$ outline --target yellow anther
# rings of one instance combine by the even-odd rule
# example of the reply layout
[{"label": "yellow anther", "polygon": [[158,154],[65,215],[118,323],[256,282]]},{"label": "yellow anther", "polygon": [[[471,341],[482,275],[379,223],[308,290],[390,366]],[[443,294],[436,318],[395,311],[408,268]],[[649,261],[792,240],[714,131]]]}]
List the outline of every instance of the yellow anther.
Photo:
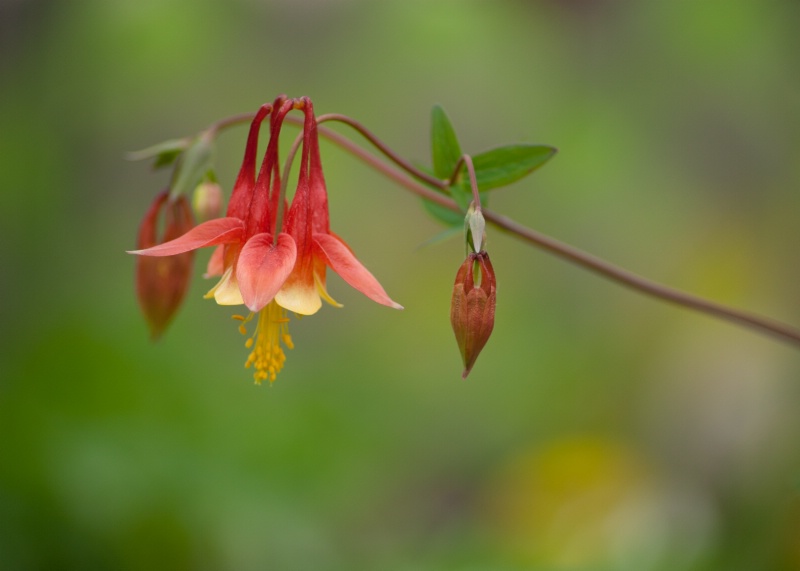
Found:
[{"label": "yellow anther", "polygon": [[[288,324],[289,320],[286,314],[286,310],[273,301],[260,311],[256,330],[252,336],[246,340],[245,347],[252,350],[245,363],[245,368],[254,367],[254,379],[257,385],[265,380],[274,381],[285,363],[286,357],[280,341],[290,350],[294,347],[288,331]],[[246,334],[245,324],[253,318],[252,312],[246,319],[238,316],[233,317],[243,322],[239,329],[242,333]]]}]

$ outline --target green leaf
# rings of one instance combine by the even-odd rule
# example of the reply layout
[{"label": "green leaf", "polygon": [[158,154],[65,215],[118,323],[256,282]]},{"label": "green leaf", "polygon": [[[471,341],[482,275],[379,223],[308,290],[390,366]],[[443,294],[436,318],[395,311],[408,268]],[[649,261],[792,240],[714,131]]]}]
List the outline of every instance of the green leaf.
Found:
[{"label": "green leaf", "polygon": [[179,160],[174,173],[170,191],[170,196],[175,197],[193,190],[204,178],[207,172],[211,169],[213,146],[213,138],[204,133],[194,139]]},{"label": "green leaf", "polygon": [[431,133],[432,159],[435,177],[446,179],[452,175],[458,161],[462,154],[455,132],[449,119],[441,106],[437,105],[432,108],[432,128]]},{"label": "green leaf", "polygon": [[155,158],[154,168],[160,168],[172,164],[188,146],[191,141],[188,139],[174,139],[159,143],[148,148],[126,154],[128,160],[135,161]]},{"label": "green leaf", "polygon": [[[458,204],[465,215],[473,200],[473,195],[470,183],[465,171],[465,175],[460,182],[449,187],[449,194]],[[478,186],[482,206],[487,208],[489,199],[489,192],[484,192],[479,182]]]},{"label": "green leaf", "polygon": [[436,203],[423,199],[423,205],[426,210],[433,218],[449,227],[457,227],[460,232],[463,228],[464,220],[464,215],[449,209]]},{"label": "green leaf", "polygon": [[459,227],[450,227],[419,244],[418,248],[422,248],[434,245],[443,242],[452,238],[463,234],[463,229]]},{"label": "green leaf", "polygon": [[163,168],[172,164],[177,160],[180,155],[182,151],[178,150],[173,150],[175,151],[164,152],[158,155],[152,167],[155,169]]},{"label": "green leaf", "polygon": [[461,183],[456,183],[450,186],[449,189],[450,195],[457,204],[458,204],[462,211],[462,219],[466,213],[473,199],[472,190],[468,180],[465,180]]},{"label": "green leaf", "polygon": [[514,144],[500,147],[481,153],[472,157],[479,189],[485,191],[508,185],[526,176],[544,164],[558,151],[554,148],[544,145],[522,144]]}]

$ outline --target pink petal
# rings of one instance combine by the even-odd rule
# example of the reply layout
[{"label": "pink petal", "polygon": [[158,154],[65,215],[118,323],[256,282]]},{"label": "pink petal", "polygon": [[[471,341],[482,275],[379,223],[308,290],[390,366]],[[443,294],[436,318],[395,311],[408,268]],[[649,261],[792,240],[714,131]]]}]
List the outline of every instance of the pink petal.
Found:
[{"label": "pink petal", "polygon": [[128,253],[141,255],[156,256],[169,256],[204,247],[241,241],[244,231],[244,224],[241,219],[229,217],[211,220],[196,226],[183,235],[173,240],[146,249],[130,251]]},{"label": "pink petal", "polygon": [[244,302],[250,310],[255,312],[259,311],[269,303],[280,289],[293,269],[297,254],[296,246],[292,237],[285,233],[279,234],[277,244],[272,245],[272,234],[262,233],[254,236],[246,243],[239,256],[237,268],[237,278]]},{"label": "pink petal", "polygon": [[391,300],[374,276],[358,261],[344,242],[336,236],[329,234],[314,234],[314,241],[321,255],[325,260],[326,264],[338,274],[351,286],[376,302],[397,309],[403,309],[400,305]]}]

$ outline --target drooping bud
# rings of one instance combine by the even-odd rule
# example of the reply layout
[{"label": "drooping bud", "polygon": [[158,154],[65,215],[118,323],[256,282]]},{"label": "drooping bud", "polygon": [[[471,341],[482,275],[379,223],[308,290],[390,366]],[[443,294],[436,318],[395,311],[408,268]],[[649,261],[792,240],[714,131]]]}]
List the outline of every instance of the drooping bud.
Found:
[{"label": "drooping bud", "polygon": [[206,181],[198,185],[195,189],[193,194],[192,203],[193,208],[198,224],[220,216],[222,211],[223,200],[222,191],[220,185],[214,182]]},{"label": "drooping bud", "polygon": [[[136,256],[136,288],[139,304],[146,319],[153,339],[157,339],[164,331],[183,301],[190,281],[194,252],[190,251],[177,255],[164,257]],[[184,194],[170,200],[168,191],[164,191],[156,197],[141,222],[137,239],[137,249],[145,249],[174,239],[188,232],[194,225],[191,209]],[[163,210],[163,235],[158,239],[158,220]]]},{"label": "drooping bud", "polygon": [[451,322],[461,354],[464,367],[462,378],[467,378],[478,356],[488,340],[493,329],[496,303],[496,278],[488,255],[484,250],[477,253],[470,253],[459,269],[455,281],[451,303]]}]

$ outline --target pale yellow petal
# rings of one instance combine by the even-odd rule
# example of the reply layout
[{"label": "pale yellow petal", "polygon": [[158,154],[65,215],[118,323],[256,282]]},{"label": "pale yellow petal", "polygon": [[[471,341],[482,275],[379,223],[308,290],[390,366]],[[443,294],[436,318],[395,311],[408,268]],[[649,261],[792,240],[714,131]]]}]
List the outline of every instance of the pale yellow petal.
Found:
[{"label": "pale yellow petal", "polygon": [[325,300],[329,304],[340,309],[343,305],[335,301],[329,294],[326,289],[325,285],[319,278],[316,272],[314,274],[314,278],[317,289],[317,291],[321,298]]},{"label": "pale yellow petal", "polygon": [[306,287],[296,282],[296,283],[284,286],[275,296],[275,301],[282,307],[297,314],[304,315],[311,315],[317,312],[321,307],[321,298],[316,288],[310,283],[311,287]]},{"label": "pale yellow petal", "polygon": [[221,279],[204,297],[207,298],[214,297],[215,301],[220,305],[242,305],[244,302],[235,277],[235,273],[233,267],[229,267],[224,273]]}]

